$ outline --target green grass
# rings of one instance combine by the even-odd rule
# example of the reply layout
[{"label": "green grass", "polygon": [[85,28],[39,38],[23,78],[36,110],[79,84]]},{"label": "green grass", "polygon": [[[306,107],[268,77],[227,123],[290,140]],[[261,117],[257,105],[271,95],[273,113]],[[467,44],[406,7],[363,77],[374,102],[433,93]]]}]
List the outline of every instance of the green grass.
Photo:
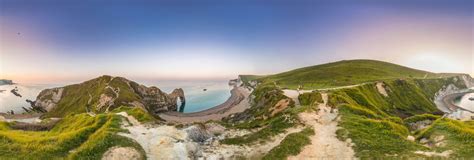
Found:
[{"label": "green grass", "polygon": [[[72,114],[83,113],[89,110],[98,113],[103,113],[107,107],[99,108],[95,108],[99,103],[100,96],[103,94],[116,98],[115,103],[109,110],[113,110],[113,109],[122,105],[128,105],[128,102],[139,101],[140,97],[134,93],[132,89],[122,79],[124,78],[116,77],[111,81],[112,76],[103,76],[78,84],[65,86],[63,92],[62,97],[55,108],[45,114],[44,117],[63,117]],[[119,97],[117,97],[110,88],[106,88],[107,83],[114,88],[120,88]],[[91,101],[89,105],[88,104],[90,97],[92,97]]]},{"label": "green grass", "polygon": [[[435,114],[439,112],[432,100],[434,93],[428,88],[438,88],[438,90],[448,83],[454,83],[461,86],[462,85],[455,82],[454,78],[447,78],[442,81],[427,79],[429,80],[415,80],[411,79],[401,80],[387,80],[383,81],[386,85],[388,91],[388,97],[383,96],[378,92],[374,83],[371,83],[356,87],[337,90],[329,93],[329,104],[338,108],[341,116],[341,120],[339,124],[342,128],[337,131],[337,137],[342,140],[349,138],[355,143],[354,149],[357,157],[364,159],[367,158],[388,158],[394,155],[398,158],[406,158],[419,155],[415,155],[412,151],[421,150],[427,150],[428,148],[414,142],[409,141],[405,138],[410,134],[408,129],[405,123],[425,119],[436,118]],[[419,84],[423,84],[423,87]]]},{"label": "green grass", "polygon": [[426,120],[430,120],[432,121],[436,120],[442,116],[437,115],[427,114],[419,114],[421,115],[417,115],[409,117],[403,120],[406,124],[410,123],[414,123],[420,121]]},{"label": "green grass", "polygon": [[417,137],[417,139],[426,138],[432,140],[436,136],[441,136],[441,135],[445,136],[445,140],[446,144],[445,146],[435,147],[434,149],[439,152],[448,150],[452,150],[455,152],[449,156],[453,159],[455,157],[459,159],[471,159],[474,155],[474,121],[467,121],[465,122],[443,118],[444,119],[439,119],[434,122],[431,126],[423,130]]},{"label": "green grass", "polygon": [[249,144],[256,142],[264,142],[274,136],[280,133],[283,133],[286,129],[291,127],[295,125],[295,120],[290,118],[292,118],[293,117],[286,118],[283,116],[279,116],[269,120],[261,121],[259,122],[261,123],[243,123],[233,127],[243,129],[257,128],[256,124],[257,125],[264,125],[263,128],[256,132],[251,133],[247,135],[230,138],[228,138],[221,140],[221,143],[226,144],[238,145]]},{"label": "green grass", "polygon": [[142,109],[137,107],[132,107],[122,106],[118,108],[117,108],[112,111],[114,113],[125,112],[129,115],[130,115],[136,118],[139,122],[144,123],[151,122],[155,120],[157,120],[146,111]]},{"label": "green grass", "polygon": [[94,117],[84,114],[68,115],[49,131],[30,131],[12,130],[8,127],[8,123],[0,123],[0,159],[100,159],[107,149],[114,146],[128,146],[133,147],[142,153],[144,159],[144,151],[137,143],[130,139],[116,135],[117,132],[123,131],[120,127],[121,117],[113,114],[99,114]]},{"label": "green grass", "polygon": [[[280,100],[285,99],[289,99],[290,101],[289,105],[286,110],[293,108],[295,106],[293,101],[284,95],[283,96],[283,91],[273,85],[258,85],[255,90],[251,94],[251,96],[254,97],[250,108],[241,113],[236,114],[233,118],[228,117],[223,120],[225,122],[234,122],[243,120],[247,122],[252,121],[253,124],[259,124],[265,119],[272,118],[271,110]],[[240,119],[237,117],[246,117]],[[278,115],[273,116],[279,116]]]},{"label": "green grass", "polygon": [[[263,83],[269,82],[272,83],[274,82],[282,88],[290,88],[295,89],[302,85],[303,89],[317,89],[351,85],[374,81],[407,78],[423,78],[427,76],[426,78],[437,78],[440,76],[444,76],[444,74],[438,74],[414,69],[390,63],[372,60],[346,60],[336,62],[301,68],[285,72],[267,76],[245,76],[245,79],[257,80]],[[448,76],[455,76],[453,75],[445,75]]]},{"label": "green grass", "polygon": [[282,160],[287,159],[285,158],[292,155],[296,155],[298,154],[303,150],[304,146],[311,144],[311,141],[309,137],[315,134],[315,133],[313,129],[308,127],[301,131],[296,133],[292,133],[286,136],[279,145],[268,152],[262,159],[265,160]]},{"label": "green grass", "polygon": [[323,103],[323,100],[321,96],[321,93],[317,92],[311,92],[309,93],[304,93],[299,95],[298,98],[299,101],[301,105],[314,105],[319,103]]}]

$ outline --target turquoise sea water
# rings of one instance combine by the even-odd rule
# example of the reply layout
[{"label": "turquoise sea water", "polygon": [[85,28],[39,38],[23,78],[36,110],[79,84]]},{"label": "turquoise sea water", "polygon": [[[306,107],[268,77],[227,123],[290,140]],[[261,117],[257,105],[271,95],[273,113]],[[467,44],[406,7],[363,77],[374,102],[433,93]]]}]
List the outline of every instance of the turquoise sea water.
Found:
[{"label": "turquoise sea water", "polygon": [[[144,83],[148,86],[156,86],[165,92],[169,93],[176,88],[183,88],[185,93],[186,103],[184,110],[185,113],[201,111],[218,105],[226,101],[230,96],[230,90],[231,88],[226,81],[156,81],[158,82]],[[6,90],[0,93],[0,112],[6,112],[12,110],[16,113],[22,113],[23,111],[22,107],[29,107],[29,105],[26,101],[27,98],[34,101],[41,90],[48,88],[58,87],[64,85],[48,85],[26,84],[16,84],[14,85],[0,85],[0,90]],[[23,97],[17,97],[9,91],[17,86],[19,92]],[[207,92],[202,90],[207,89]]]},{"label": "turquoise sea water", "polygon": [[[186,100],[186,104],[184,109],[184,113],[187,113],[201,111],[215,106],[225,102],[230,96],[230,92],[231,88],[228,84],[228,81],[189,81],[173,82],[163,81],[165,82],[145,83],[149,86],[153,85],[158,87],[163,91],[168,93],[172,92],[173,89],[178,88],[183,88]],[[203,90],[206,89],[206,91]]]}]

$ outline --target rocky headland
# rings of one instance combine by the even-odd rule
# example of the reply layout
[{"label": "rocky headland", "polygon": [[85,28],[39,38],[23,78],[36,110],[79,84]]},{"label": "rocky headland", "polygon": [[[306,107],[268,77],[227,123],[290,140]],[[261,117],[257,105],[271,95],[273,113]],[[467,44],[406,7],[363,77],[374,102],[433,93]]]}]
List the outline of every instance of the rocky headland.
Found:
[{"label": "rocky headland", "polygon": [[[185,101],[184,91],[179,88],[168,94],[162,91],[157,87],[154,86],[150,87],[145,86],[121,77],[103,76],[78,84],[68,85],[68,86],[49,89],[41,91],[36,100],[34,105],[43,109],[46,111],[45,116],[50,117],[61,117],[71,113],[105,113],[121,106],[139,107],[155,115],[162,112],[173,111],[178,111],[179,107],[184,107]],[[178,106],[178,99],[180,99],[181,104]]]},{"label": "rocky headland", "polygon": [[0,85],[10,85],[14,84],[12,80],[4,79],[0,79]]}]

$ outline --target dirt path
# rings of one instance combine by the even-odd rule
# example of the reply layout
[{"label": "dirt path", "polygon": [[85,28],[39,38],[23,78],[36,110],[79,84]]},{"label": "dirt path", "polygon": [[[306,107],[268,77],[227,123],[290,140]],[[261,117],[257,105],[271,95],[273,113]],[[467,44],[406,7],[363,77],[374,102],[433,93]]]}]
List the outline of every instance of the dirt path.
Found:
[{"label": "dirt path", "polygon": [[326,105],[328,97],[326,93],[322,93],[322,97],[325,103],[319,105],[319,110],[317,113],[313,112],[304,112],[299,114],[300,119],[307,125],[312,126],[315,131],[315,135],[310,137],[311,141],[311,145],[305,146],[302,152],[298,155],[287,158],[291,160],[312,159],[335,159],[340,160],[351,159],[355,159],[353,149],[351,148],[352,144],[347,142],[343,142],[336,138],[338,115],[337,110],[335,109],[331,111],[331,108]]}]

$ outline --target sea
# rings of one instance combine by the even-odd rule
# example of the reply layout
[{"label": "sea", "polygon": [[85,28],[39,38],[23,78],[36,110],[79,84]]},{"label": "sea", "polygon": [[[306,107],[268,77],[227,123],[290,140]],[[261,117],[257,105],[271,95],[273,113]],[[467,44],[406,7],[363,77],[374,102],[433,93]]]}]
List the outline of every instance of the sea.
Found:
[{"label": "sea", "polygon": [[[458,101],[454,103],[460,106],[469,110],[474,111],[474,101],[468,99],[471,97],[474,97],[474,93],[470,93],[466,94]],[[473,89],[474,91],[474,88],[470,88]]]},{"label": "sea", "polygon": [[[183,112],[186,113],[196,112],[208,109],[225,102],[230,96],[231,86],[228,85],[228,81],[156,81],[143,83],[147,86],[155,86],[167,93],[171,93],[176,88],[181,88],[184,90],[186,102],[185,107]],[[39,93],[44,89],[64,86],[64,84],[14,84],[12,85],[0,85],[0,112],[14,111],[14,113],[22,113],[25,111],[21,108],[31,106],[25,101],[28,99],[34,101]],[[22,97],[15,96],[10,90],[17,88],[19,93]]]}]

